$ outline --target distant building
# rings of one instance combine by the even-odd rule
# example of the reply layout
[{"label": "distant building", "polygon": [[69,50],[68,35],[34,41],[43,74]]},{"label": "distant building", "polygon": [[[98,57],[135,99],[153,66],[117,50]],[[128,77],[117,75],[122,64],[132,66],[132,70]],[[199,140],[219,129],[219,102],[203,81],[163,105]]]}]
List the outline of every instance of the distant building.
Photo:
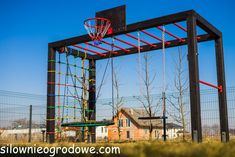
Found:
[{"label": "distant building", "polygon": [[[108,126],[108,140],[114,141],[118,140],[118,127],[117,127],[119,124],[121,131],[121,140],[148,140],[149,138],[149,132],[150,120],[141,120],[137,118],[142,117],[148,117],[148,115],[144,109],[143,109],[122,108],[114,118],[114,125]],[[159,120],[151,120],[153,128],[152,137],[153,140],[157,140],[162,138],[163,132],[163,127],[162,120],[158,119]],[[172,123],[167,123],[167,134],[169,139],[171,139],[175,138],[179,136],[177,133],[178,131],[182,130],[182,127],[176,124]],[[117,117],[118,115],[120,118],[118,122]]]},{"label": "distant building", "polygon": [[96,127],[96,137],[97,141],[102,140],[102,141],[105,140],[103,141],[107,140],[108,136],[108,128],[105,126],[100,126]]},{"label": "distant building", "polygon": [[[10,129],[6,130],[0,130],[0,140],[5,139],[12,140],[10,141],[17,140],[23,140],[27,141],[28,139],[28,137],[29,129]],[[77,134],[81,132],[81,127],[72,127],[70,128],[64,128],[63,131],[62,135],[62,139],[66,139],[75,142],[73,141],[78,141],[82,139],[79,139],[79,134]],[[108,135],[108,128],[105,126],[97,126],[96,129],[96,137],[97,141],[107,141]],[[37,141],[41,141],[42,139],[42,130],[47,130],[44,128],[33,128],[32,131],[32,139]]]},{"label": "distant building", "polygon": [[[172,139],[182,136],[183,132],[183,127],[174,123],[167,123],[167,135],[169,139]],[[186,133],[188,133],[187,131]]]},{"label": "distant building", "polygon": [[[29,129],[8,129],[6,130],[2,130],[0,133],[0,140],[17,141],[27,141],[28,139],[28,137]],[[32,128],[31,132],[32,136],[31,134],[33,140],[38,141],[42,141],[42,130],[45,130],[45,128]]]},{"label": "distant building", "polygon": [[[150,120],[141,120],[137,118],[142,117],[148,117],[148,115],[144,109],[122,108],[114,118],[114,125],[106,126],[96,126],[96,137],[97,141],[108,141],[106,140],[114,141],[118,141],[118,130],[117,126],[120,126],[121,132],[121,140],[125,141],[126,140],[149,140],[149,132]],[[21,139],[28,140],[28,128],[18,128],[16,129],[0,130],[0,139],[23,140]],[[72,141],[82,141],[79,139],[82,127],[71,127],[69,128],[63,128],[62,139],[69,139]],[[167,123],[167,138],[172,139],[176,138],[182,135],[182,130],[183,130],[181,126],[174,123]],[[153,128],[152,137],[153,140],[158,140],[162,139],[163,131],[163,127],[162,120],[158,119],[159,120],[151,120]],[[45,128],[32,128],[32,138],[38,141],[42,141],[42,130],[45,130]],[[121,117],[118,122],[117,116]]]}]

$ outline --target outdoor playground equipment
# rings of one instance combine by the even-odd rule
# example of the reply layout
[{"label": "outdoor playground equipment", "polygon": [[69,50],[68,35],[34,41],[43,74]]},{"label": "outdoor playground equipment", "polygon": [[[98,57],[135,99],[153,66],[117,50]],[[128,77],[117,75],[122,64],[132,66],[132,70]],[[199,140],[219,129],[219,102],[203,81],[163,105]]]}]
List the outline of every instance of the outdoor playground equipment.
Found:
[{"label": "outdoor playground equipment", "polygon": [[[89,137],[91,142],[95,142],[95,127],[97,126],[114,124],[112,121],[96,121],[96,61],[107,59],[111,61],[111,67],[113,64],[113,58],[133,54],[138,54],[150,51],[162,49],[164,55],[164,50],[168,48],[184,45],[188,45],[188,58],[189,74],[190,96],[191,122],[192,140],[196,142],[202,142],[201,116],[200,97],[200,91],[199,82],[212,87],[218,89],[221,141],[225,142],[229,141],[228,117],[227,112],[226,87],[225,79],[223,50],[222,37],[222,33],[197,13],[191,10],[156,18],[132,24],[126,25],[126,17],[125,6],[118,7],[106,10],[96,13],[96,18],[92,18],[85,21],[85,26],[89,34],[50,43],[48,46],[48,70],[47,105],[47,141],[51,143],[55,142],[55,137],[60,138],[61,127],[83,127],[83,136]],[[198,55],[197,43],[215,40],[216,61],[217,69],[217,85],[213,85],[204,81],[199,80]],[[169,25],[173,25],[187,35],[182,37],[164,29]],[[166,40],[156,35],[155,31],[159,31],[171,37],[171,40]],[[197,35],[197,29],[198,27],[205,31],[205,34]],[[138,41],[137,45],[131,42],[133,40]],[[66,61],[60,60],[63,55]],[[140,34],[146,38],[139,38]],[[153,39],[158,42],[152,43]],[[148,42],[147,38],[152,38]],[[187,25],[184,28],[183,24]],[[62,64],[66,67],[61,67]],[[166,119],[165,115],[162,117]],[[61,83],[63,79],[64,83]]]}]

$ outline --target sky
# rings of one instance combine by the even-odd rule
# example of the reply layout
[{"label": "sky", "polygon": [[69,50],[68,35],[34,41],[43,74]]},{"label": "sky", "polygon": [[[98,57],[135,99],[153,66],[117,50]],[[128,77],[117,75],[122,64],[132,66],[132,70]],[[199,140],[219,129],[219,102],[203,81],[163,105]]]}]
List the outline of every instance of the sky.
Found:
[{"label": "sky", "polygon": [[[127,24],[145,20],[177,12],[194,9],[211,23],[221,30],[223,34],[227,87],[235,86],[234,75],[235,77],[234,63],[235,55],[234,34],[235,22],[232,18],[235,14],[234,8],[235,2],[231,0],[226,0],[222,1],[216,0],[170,0],[166,1],[160,0],[147,0],[143,1],[137,0],[99,0],[95,1],[61,0],[1,0],[0,7],[0,77],[0,89],[5,90],[36,94],[46,94],[47,64],[47,47],[49,42],[86,34],[86,30],[84,29],[83,22],[87,18],[95,16],[95,12],[125,4],[127,7]],[[113,61],[118,68],[118,75],[121,85],[121,95],[127,96],[137,94],[138,87],[137,70],[137,55],[130,55],[132,56],[121,57]],[[214,50],[214,45],[212,41],[204,44],[199,44],[200,79],[216,84],[216,70]],[[151,70],[156,72],[157,76],[155,87],[153,93],[159,93],[162,82],[161,61],[161,53],[151,53],[153,65]],[[178,56],[174,52],[178,49],[166,49],[167,81],[172,82],[174,72],[172,60]],[[110,74],[108,71],[106,83],[102,90],[102,97],[110,97]],[[106,61],[97,63],[100,68],[97,77],[99,83]],[[182,47],[183,51],[186,52],[186,48]]]}]

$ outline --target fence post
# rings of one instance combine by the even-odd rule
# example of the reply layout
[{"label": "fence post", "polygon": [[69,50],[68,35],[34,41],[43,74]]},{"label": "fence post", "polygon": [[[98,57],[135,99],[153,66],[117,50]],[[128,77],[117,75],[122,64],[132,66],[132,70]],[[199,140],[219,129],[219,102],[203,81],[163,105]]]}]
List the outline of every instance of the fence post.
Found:
[{"label": "fence post", "polygon": [[45,139],[44,141],[45,137],[45,134],[46,130],[43,130],[41,131],[42,135],[42,141],[44,144]]},{"label": "fence post", "polygon": [[29,129],[28,140],[29,144],[31,141],[31,137],[32,123],[32,105],[30,105],[29,114]]}]

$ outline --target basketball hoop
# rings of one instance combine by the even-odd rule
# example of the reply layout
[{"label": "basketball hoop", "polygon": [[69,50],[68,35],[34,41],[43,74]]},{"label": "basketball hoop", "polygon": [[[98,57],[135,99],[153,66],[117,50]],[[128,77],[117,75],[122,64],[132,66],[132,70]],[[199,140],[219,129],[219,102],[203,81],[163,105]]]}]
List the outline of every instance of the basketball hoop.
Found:
[{"label": "basketball hoop", "polygon": [[106,34],[106,33],[111,34],[112,32],[112,30],[110,26],[111,26],[111,21],[109,19],[97,17],[95,18],[90,18],[84,21],[84,26],[92,40],[93,40],[95,45],[99,45],[101,42],[101,41]]}]

